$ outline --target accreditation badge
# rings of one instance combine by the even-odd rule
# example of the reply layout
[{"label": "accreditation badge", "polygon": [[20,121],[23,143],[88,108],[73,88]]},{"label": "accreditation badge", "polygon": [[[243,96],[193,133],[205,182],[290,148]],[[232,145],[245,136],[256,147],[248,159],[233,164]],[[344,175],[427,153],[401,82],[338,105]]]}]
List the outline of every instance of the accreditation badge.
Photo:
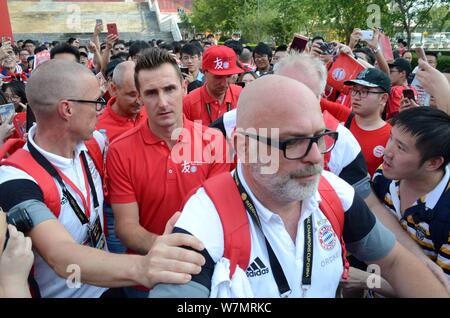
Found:
[{"label": "accreditation badge", "polygon": [[99,215],[97,214],[95,221],[93,224],[89,224],[88,234],[89,240],[89,245],[92,247],[99,249],[103,249],[106,243],[106,239],[101,224]]}]

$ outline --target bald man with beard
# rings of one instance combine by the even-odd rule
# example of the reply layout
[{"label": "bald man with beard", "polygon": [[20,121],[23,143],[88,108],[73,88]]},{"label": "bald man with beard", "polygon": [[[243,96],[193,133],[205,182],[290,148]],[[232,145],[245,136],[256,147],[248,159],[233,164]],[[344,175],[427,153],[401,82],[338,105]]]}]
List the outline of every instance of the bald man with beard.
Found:
[{"label": "bald man with beard", "polygon": [[[317,187],[320,178],[325,178],[334,189],[345,212],[345,223],[343,236],[348,250],[364,261],[380,266],[382,275],[393,287],[400,297],[429,297],[448,296],[447,292],[428,269],[398,243],[395,238],[372,214],[362,199],[356,194],[352,187],[336,176],[323,170],[323,154],[331,149],[324,141],[324,136],[337,138],[334,134],[326,130],[320,109],[319,101],[312,91],[303,84],[288,78],[274,75],[261,78],[246,87],[240,98],[237,113],[237,131],[233,137],[236,146],[239,162],[236,170],[232,172],[242,198],[248,197],[257,213],[248,216],[249,228],[251,240],[250,265],[247,269],[237,269],[233,277],[231,291],[225,293],[232,297],[334,297],[343,271],[340,241],[330,226],[330,222],[319,207],[320,197]],[[207,261],[199,275],[195,275],[189,283],[182,285],[159,284],[150,292],[149,297],[207,297],[224,295],[218,282],[227,282],[229,271],[224,255],[224,233],[220,217],[214,204],[204,188],[200,188],[187,202],[180,217],[175,226],[175,232],[188,233],[200,239],[206,247],[202,254]],[[312,278],[311,283],[304,279],[303,264],[307,263],[305,257],[310,259]],[[274,267],[281,268],[281,274],[286,280],[288,288],[279,284],[279,280],[274,277]],[[271,162],[265,161],[260,151],[256,157],[254,153],[256,140],[258,147],[266,148],[264,153],[271,156]],[[313,247],[311,254],[304,257],[307,236]],[[224,183],[223,192],[227,192],[234,183]],[[326,227],[327,239],[322,235]],[[307,223],[312,228],[306,231]],[[228,213],[239,213],[235,209]],[[277,260],[280,266],[273,266]],[[238,195],[235,200],[242,200]]]},{"label": "bald man with beard", "polygon": [[[84,141],[94,138],[102,150],[104,143],[103,136],[98,132],[94,131],[98,114],[104,105],[100,100],[100,87],[94,75],[82,65],[72,62],[60,60],[51,60],[38,68],[28,83],[26,91],[32,109],[36,117],[36,124],[29,132],[27,144],[18,152],[27,159],[27,165],[32,164],[40,171],[40,177],[20,165],[15,152],[0,168],[0,206],[9,213],[21,211],[29,215],[33,227],[26,235],[31,238],[35,249],[34,274],[40,293],[44,297],[69,298],[95,298],[108,295],[107,288],[111,288],[141,284],[151,288],[156,282],[183,283],[190,279],[190,274],[198,273],[204,261],[200,254],[175,247],[185,245],[197,250],[202,250],[202,244],[192,236],[182,235],[168,235],[159,237],[148,255],[119,255],[109,253],[104,241],[103,202],[102,181],[91,153],[87,151]],[[49,205],[47,200],[53,188],[60,204]],[[167,231],[171,230],[175,217],[169,223]]]}]

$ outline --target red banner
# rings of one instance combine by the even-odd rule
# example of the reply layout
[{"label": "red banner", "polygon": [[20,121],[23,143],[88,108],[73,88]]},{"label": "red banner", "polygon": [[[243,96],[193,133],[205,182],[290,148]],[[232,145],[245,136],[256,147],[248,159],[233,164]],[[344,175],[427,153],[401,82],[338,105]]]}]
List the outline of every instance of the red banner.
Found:
[{"label": "red banner", "polygon": [[7,0],[0,0],[0,37],[4,37],[11,38],[11,41],[13,41],[13,36],[12,29],[10,21],[9,13],[8,9]]}]

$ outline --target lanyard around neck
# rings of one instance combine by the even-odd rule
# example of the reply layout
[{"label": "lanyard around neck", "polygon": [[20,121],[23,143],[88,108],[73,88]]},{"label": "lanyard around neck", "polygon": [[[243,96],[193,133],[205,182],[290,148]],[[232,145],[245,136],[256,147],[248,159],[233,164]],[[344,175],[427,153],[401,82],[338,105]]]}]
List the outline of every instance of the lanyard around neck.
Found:
[{"label": "lanyard around neck", "polygon": [[[92,193],[94,203],[94,207],[96,210],[99,206],[98,199],[91,173],[87,161],[86,157],[84,152],[81,152],[80,157],[82,165],[84,180],[87,191],[87,201],[81,191],[67,176],[54,166],[28,141],[27,145],[31,155],[52,177],[56,179],[62,190],[63,194],[67,199],[71,207],[74,211],[80,221],[83,225],[89,223],[90,211],[90,197]],[[67,190],[66,184],[68,184],[77,194],[81,198],[84,209],[84,213],[71,193]]]},{"label": "lanyard around neck", "polygon": [[[238,173],[236,168],[234,176],[235,181],[247,212],[260,230],[264,236],[269,258],[270,265],[281,297],[288,297],[291,292],[291,289],[281,266],[268,240],[263,231],[260,219],[258,215],[253,201],[241,183]],[[312,215],[304,221],[305,230],[304,241],[304,262],[302,278],[302,288],[305,293],[311,286],[312,271],[313,251],[313,238]]]},{"label": "lanyard around neck", "polygon": [[[210,103],[206,103],[206,107],[211,123],[214,121],[212,117],[212,112]],[[231,111],[232,107],[230,102],[226,102],[227,108],[227,112]],[[220,111],[220,107],[219,105],[218,115],[219,117]]]}]

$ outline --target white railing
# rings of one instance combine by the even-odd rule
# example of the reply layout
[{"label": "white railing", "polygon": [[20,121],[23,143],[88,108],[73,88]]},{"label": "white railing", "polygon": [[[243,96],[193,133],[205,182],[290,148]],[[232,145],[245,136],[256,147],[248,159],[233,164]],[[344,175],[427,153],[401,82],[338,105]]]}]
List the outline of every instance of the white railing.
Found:
[{"label": "white railing", "polygon": [[156,14],[158,25],[161,31],[164,32],[171,32],[171,33],[173,37],[174,41],[178,41],[182,40],[181,32],[180,31],[178,26],[176,17],[171,15],[162,16],[159,6],[158,0],[148,0],[149,4],[150,10],[155,12]]}]

